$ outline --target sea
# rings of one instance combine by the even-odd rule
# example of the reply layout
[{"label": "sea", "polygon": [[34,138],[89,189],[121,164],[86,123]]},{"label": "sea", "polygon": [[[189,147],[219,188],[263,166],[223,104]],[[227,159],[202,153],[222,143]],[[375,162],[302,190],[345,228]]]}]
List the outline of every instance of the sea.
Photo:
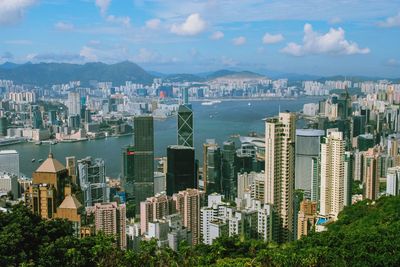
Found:
[{"label": "sea", "polygon": [[[215,139],[217,143],[222,145],[223,142],[239,135],[245,136],[252,132],[263,134],[265,127],[264,119],[278,114],[279,111],[287,111],[296,112],[302,110],[304,103],[316,103],[321,98],[315,97],[303,97],[295,99],[247,100],[222,100],[222,102],[212,105],[201,105],[201,102],[193,102],[192,106],[194,117],[194,142],[197,159],[202,163],[202,144],[208,139]],[[128,136],[110,137],[103,139],[94,140],[71,143],[60,143],[51,146],[52,153],[61,163],[65,164],[65,157],[74,156],[79,160],[88,156],[104,159],[106,167],[106,176],[113,178],[119,178],[121,171],[122,147],[133,143],[133,135]],[[6,146],[0,147],[1,150],[14,149],[19,152],[20,158],[20,173],[30,178],[33,172],[40,166],[39,160],[47,158],[50,151],[50,145],[47,144],[37,145],[27,142]],[[155,120],[154,125],[155,151],[155,158],[165,156],[167,147],[177,143],[177,116],[161,120]],[[301,123],[296,127],[301,128]],[[235,145],[240,146],[239,141]]]}]

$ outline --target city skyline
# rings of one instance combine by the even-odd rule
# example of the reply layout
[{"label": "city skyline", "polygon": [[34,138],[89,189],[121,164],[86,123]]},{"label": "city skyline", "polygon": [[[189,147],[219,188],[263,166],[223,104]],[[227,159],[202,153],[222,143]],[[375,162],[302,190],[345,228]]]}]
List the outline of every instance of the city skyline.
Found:
[{"label": "city skyline", "polygon": [[260,1],[252,0],[245,3],[225,0],[217,1],[167,1],[127,1],[123,3],[110,0],[82,1],[54,1],[22,0],[0,2],[0,64],[9,61],[18,63],[31,62],[57,62],[82,63],[97,61],[112,63],[127,60],[133,61],[148,70],[170,73],[188,72],[195,73],[215,70],[223,68],[262,71],[323,75],[368,75],[390,77],[398,77],[400,56],[396,48],[395,40],[400,28],[400,12],[397,1],[334,1],[307,1],[300,3],[293,1]]}]

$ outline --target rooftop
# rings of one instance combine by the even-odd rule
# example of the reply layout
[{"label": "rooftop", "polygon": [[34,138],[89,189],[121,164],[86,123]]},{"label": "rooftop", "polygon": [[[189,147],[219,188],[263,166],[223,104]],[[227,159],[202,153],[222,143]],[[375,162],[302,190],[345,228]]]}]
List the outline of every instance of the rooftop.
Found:
[{"label": "rooftop", "polygon": [[48,158],[42,163],[36,171],[36,172],[53,173],[57,173],[66,169],[64,165],[59,162],[58,160],[54,159],[53,154],[50,153]]}]

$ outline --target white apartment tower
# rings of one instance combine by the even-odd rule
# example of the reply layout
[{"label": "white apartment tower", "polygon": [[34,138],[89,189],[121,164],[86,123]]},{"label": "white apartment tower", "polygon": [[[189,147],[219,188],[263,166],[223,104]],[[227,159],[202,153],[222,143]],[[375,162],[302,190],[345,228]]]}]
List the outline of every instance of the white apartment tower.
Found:
[{"label": "white apartment tower", "polygon": [[320,199],[320,214],[326,216],[332,216],[336,217],[343,208],[345,204],[344,202],[345,198],[344,194],[345,172],[345,143],[342,132],[328,130],[327,137],[323,138],[325,142],[321,144],[321,176]]},{"label": "white apartment tower", "polygon": [[288,112],[281,112],[277,118],[270,118],[266,120],[265,145],[265,189],[264,200],[265,204],[272,205],[272,212],[274,216],[272,230],[272,240],[279,242],[285,242],[293,239],[294,221],[293,204],[295,165],[295,114]]}]

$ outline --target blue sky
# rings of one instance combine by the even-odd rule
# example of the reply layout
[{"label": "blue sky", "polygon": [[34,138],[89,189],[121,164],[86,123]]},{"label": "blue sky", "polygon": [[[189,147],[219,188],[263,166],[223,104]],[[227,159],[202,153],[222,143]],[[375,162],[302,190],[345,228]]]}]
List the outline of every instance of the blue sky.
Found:
[{"label": "blue sky", "polygon": [[146,69],[168,73],[187,72],[191,73],[211,71],[224,68],[260,71],[269,70],[290,73],[325,75],[337,74],[400,77],[400,0],[394,0],[263,0],[57,0],[0,0],[0,62],[61,62],[82,63],[96,61],[111,63],[127,60],[135,62]]}]

